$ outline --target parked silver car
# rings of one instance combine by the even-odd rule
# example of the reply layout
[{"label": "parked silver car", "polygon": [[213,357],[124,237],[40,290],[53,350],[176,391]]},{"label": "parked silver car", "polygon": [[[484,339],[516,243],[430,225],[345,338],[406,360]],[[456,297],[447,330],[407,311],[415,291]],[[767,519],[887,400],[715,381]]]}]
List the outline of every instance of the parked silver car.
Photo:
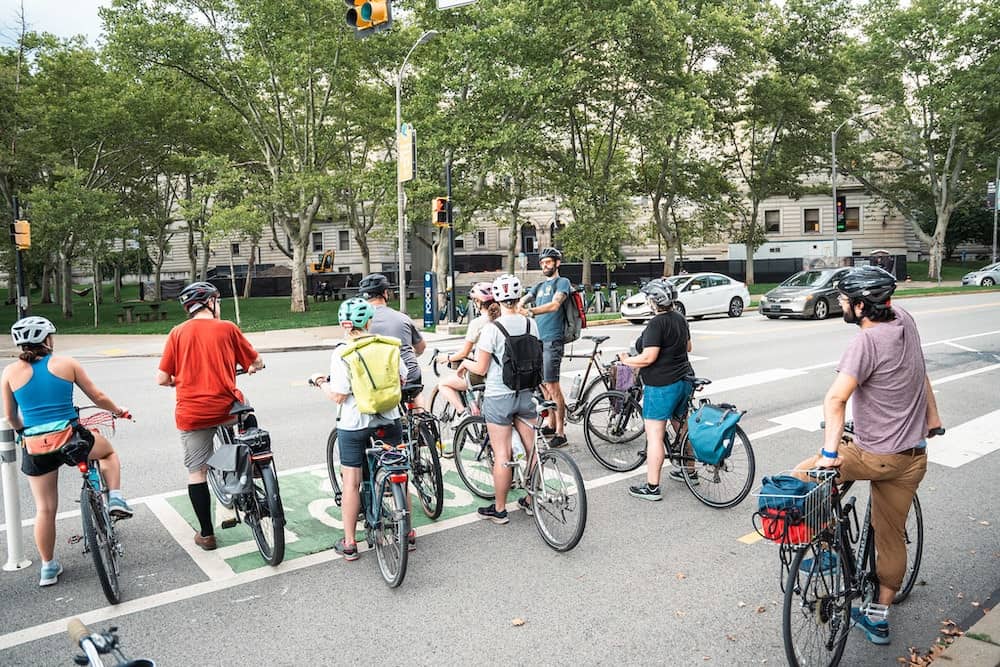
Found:
[{"label": "parked silver car", "polygon": [[1000,262],[983,267],[983,268],[966,274],[962,279],[962,285],[968,285],[994,286],[1000,283]]},{"label": "parked silver car", "polygon": [[759,312],[772,320],[782,316],[806,318],[824,319],[832,314],[838,314],[842,312],[837,299],[838,293],[836,287],[840,279],[849,272],[850,268],[827,268],[802,271],[788,278],[761,298],[759,304]]}]

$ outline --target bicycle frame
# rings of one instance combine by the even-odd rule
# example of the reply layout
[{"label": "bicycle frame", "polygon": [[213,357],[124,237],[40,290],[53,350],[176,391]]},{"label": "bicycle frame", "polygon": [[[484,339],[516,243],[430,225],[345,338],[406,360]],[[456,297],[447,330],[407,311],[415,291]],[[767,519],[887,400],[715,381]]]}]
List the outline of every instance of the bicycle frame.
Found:
[{"label": "bicycle frame", "polygon": [[[607,374],[602,372],[600,367],[601,361],[601,353],[599,348],[606,338],[603,340],[594,340],[594,337],[585,337],[593,342],[593,350],[588,354],[563,354],[564,358],[569,359],[588,359],[588,362],[584,370],[579,389],[581,395],[574,397],[567,397],[575,401],[571,406],[567,401],[566,412],[579,413],[587,406],[580,401],[586,393],[589,386],[591,369],[596,367],[599,378]],[[606,389],[612,389],[612,387],[605,382]]]},{"label": "bicycle frame", "polygon": [[[390,484],[395,483],[407,484],[410,470],[409,454],[407,453],[405,463],[393,465],[382,465],[381,456],[384,452],[393,450],[405,452],[409,449],[406,445],[391,446],[373,438],[372,442],[373,446],[365,449],[369,471],[369,479],[363,480],[361,498],[365,516],[366,528],[377,526],[382,520],[382,505],[380,501]],[[387,473],[382,480],[376,489],[375,480],[381,470]]]}]

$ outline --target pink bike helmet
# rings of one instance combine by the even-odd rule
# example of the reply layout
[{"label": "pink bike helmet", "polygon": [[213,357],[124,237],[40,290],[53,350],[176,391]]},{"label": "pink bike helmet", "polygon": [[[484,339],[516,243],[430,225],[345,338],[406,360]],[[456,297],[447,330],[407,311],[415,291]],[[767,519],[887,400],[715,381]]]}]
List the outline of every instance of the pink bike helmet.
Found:
[{"label": "pink bike helmet", "polygon": [[469,294],[470,298],[476,299],[485,303],[492,302],[494,299],[492,291],[492,283],[488,282],[477,282],[472,287]]}]

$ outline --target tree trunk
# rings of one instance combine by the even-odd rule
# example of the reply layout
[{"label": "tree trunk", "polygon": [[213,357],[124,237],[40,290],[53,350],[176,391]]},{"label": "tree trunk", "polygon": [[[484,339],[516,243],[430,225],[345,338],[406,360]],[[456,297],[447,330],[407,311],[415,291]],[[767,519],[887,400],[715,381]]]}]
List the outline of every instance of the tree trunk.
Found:
[{"label": "tree trunk", "polygon": [[252,279],[255,272],[257,253],[259,242],[255,237],[251,242],[250,256],[248,260],[247,273],[245,279],[243,294],[243,299],[250,299]]},{"label": "tree trunk", "polygon": [[755,251],[755,249],[752,242],[745,243],[747,260],[746,258],[745,281],[747,285],[751,285],[755,284],[753,255]]},{"label": "tree trunk", "polygon": [[234,257],[232,251],[232,246],[230,245],[229,261],[231,288],[235,311],[236,322],[237,326],[241,326],[240,310],[235,271]]},{"label": "tree trunk", "polygon": [[307,284],[306,255],[306,249],[305,245],[298,236],[293,239],[293,250],[291,284],[291,303],[290,308],[291,312],[306,312],[308,308],[306,288]]},{"label": "tree trunk", "polygon": [[449,237],[447,228],[438,228],[437,237],[438,239],[435,250],[434,264],[433,268],[437,276],[437,283],[439,308],[444,308],[447,303],[446,294],[448,285],[447,281],[449,273]]},{"label": "tree trunk", "polygon": [[581,282],[586,285],[592,285],[591,272],[591,260],[589,257],[585,257],[582,262],[582,269]]},{"label": "tree trunk", "polygon": [[122,297],[122,268],[120,263],[116,263],[114,267],[113,284],[114,303],[121,303]]},{"label": "tree trunk", "polygon": [[158,303],[161,299],[161,278],[163,261],[165,257],[161,254],[158,260],[154,265],[154,288],[155,292],[152,300]]},{"label": "tree trunk", "polygon": [[47,262],[43,265],[42,273],[41,294],[41,303],[48,304],[52,303],[51,282],[52,269]]},{"label": "tree trunk", "polygon": [[62,270],[62,313],[65,319],[70,319],[73,317],[73,310],[72,273],[71,258],[62,252],[61,257],[63,267]]},{"label": "tree trunk", "polygon": [[662,273],[663,277],[669,277],[673,275],[673,269],[676,257],[676,250],[671,246],[667,246],[663,253],[664,263]]},{"label": "tree trunk", "polygon": [[202,255],[201,260],[201,266],[199,274],[199,280],[206,281],[207,277],[208,267],[211,254],[211,241],[202,231],[201,242]]},{"label": "tree trunk", "polygon": [[93,277],[92,296],[94,324],[94,328],[96,329],[100,326],[99,307],[102,286],[101,283],[100,268],[98,258],[95,256],[92,260],[92,273]]}]

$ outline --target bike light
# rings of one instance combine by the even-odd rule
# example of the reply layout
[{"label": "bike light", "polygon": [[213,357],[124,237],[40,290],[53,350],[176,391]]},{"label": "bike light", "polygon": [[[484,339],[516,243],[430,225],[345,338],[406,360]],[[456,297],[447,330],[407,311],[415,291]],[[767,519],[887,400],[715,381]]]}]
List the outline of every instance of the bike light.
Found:
[{"label": "bike light", "polygon": [[547,418],[549,415],[549,411],[547,410],[542,410],[540,414],[541,417],[543,418]]},{"label": "bike light", "polygon": [[77,464],[78,470],[83,474],[87,474],[89,470],[89,465],[87,461],[82,461]]},{"label": "bike light", "polygon": [[385,434],[385,429],[383,428],[377,428],[375,434],[377,439],[381,439],[384,438]]},{"label": "bike light", "polygon": [[390,482],[395,483],[406,483],[408,478],[407,473],[390,473],[389,478]]}]

